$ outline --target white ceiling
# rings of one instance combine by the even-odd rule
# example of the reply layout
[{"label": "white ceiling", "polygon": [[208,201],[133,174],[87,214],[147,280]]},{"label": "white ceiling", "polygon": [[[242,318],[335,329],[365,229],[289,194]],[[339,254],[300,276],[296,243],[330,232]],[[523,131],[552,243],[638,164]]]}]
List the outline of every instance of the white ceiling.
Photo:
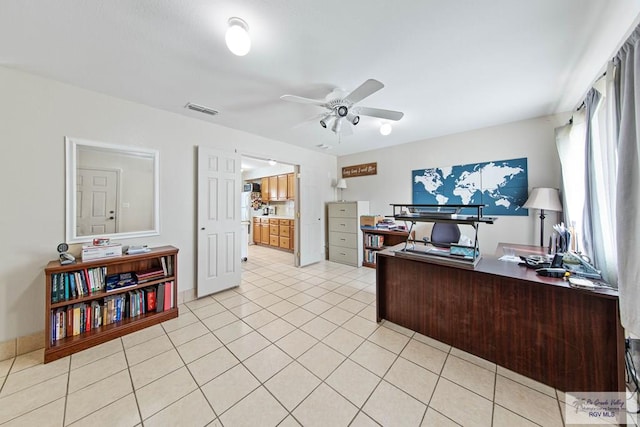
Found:
[{"label": "white ceiling", "polygon": [[[330,146],[328,153],[343,155],[574,109],[634,23],[640,11],[639,0],[491,0],[347,0],[139,0],[2,0],[0,7],[0,66],[10,67],[140,103],[314,150],[322,143]],[[321,99],[335,88],[351,91],[370,77],[382,81],[386,87],[362,101],[358,105],[404,111],[405,117],[395,124],[392,135],[384,137],[378,133],[379,119],[363,117],[351,136],[344,136],[341,141],[330,131],[322,128],[315,117],[323,111],[320,107],[283,102],[279,98],[283,93]],[[249,24],[252,41],[252,50],[246,57],[236,57],[227,50],[224,40],[228,17],[239,16]],[[188,101],[218,109],[220,114],[212,118],[183,108]]]}]

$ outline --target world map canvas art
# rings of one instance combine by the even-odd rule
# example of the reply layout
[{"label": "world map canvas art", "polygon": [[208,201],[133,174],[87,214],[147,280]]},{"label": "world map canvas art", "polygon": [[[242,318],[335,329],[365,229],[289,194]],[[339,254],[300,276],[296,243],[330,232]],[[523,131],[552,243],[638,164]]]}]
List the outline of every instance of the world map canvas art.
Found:
[{"label": "world map canvas art", "polygon": [[528,210],[522,207],[528,197],[528,181],[527,158],[504,160],[445,167],[412,170],[413,204],[484,204],[483,214],[487,216],[505,215],[518,216],[528,216]]}]

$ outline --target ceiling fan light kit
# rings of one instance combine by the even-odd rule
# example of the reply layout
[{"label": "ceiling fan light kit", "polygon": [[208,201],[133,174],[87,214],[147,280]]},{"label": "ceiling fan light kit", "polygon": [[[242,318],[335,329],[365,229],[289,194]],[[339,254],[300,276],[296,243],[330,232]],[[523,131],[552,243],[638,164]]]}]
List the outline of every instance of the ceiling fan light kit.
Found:
[{"label": "ceiling fan light kit", "polygon": [[233,17],[228,20],[229,27],[225,35],[225,39],[227,46],[232,53],[238,56],[244,56],[250,51],[251,45],[251,41],[248,30],[248,26],[246,22],[240,18]]},{"label": "ceiling fan light kit", "polygon": [[[367,116],[380,118],[386,120],[398,121],[403,117],[403,112],[374,108],[355,106],[358,102],[385,87],[382,83],[374,79],[368,79],[357,88],[347,95],[343,97],[336,95],[337,91],[333,91],[323,100],[307,98],[294,95],[282,95],[281,99],[287,101],[306,104],[311,104],[325,108],[330,111],[325,114],[319,122],[324,129],[328,128],[338,135],[341,131],[347,135],[351,133],[351,127],[342,125],[342,119],[346,119],[353,126],[357,125],[360,121],[361,116]],[[390,124],[389,129],[387,136],[390,132]]]},{"label": "ceiling fan light kit", "polygon": [[379,132],[384,136],[388,136],[392,131],[392,127],[390,123],[383,123],[380,127]]}]

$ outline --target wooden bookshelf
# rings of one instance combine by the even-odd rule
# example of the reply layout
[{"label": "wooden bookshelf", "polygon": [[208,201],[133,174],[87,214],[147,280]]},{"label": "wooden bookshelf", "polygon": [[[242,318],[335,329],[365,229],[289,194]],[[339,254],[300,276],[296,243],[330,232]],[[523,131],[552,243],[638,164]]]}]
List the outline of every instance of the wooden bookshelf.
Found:
[{"label": "wooden bookshelf", "polygon": [[[361,227],[363,235],[363,266],[374,268],[376,268],[376,258],[377,252],[389,246],[393,246],[405,242],[409,236],[409,232],[405,230],[393,230],[371,227]],[[410,235],[413,237],[415,233],[413,230]]]},{"label": "wooden bookshelf", "polygon": [[[152,248],[150,252],[82,262],[61,266],[58,260],[49,262],[45,269],[45,342],[44,363],[49,362],[153,325],[160,323],[178,316],[177,299],[178,284],[177,279],[177,259],[178,249],[172,246]],[[119,297],[126,301],[123,305],[128,304],[132,295],[138,291],[154,288],[157,292],[159,286],[170,286],[170,307],[161,311],[146,311],[146,300],[144,300],[145,312],[129,316],[130,312],[127,306],[121,308],[119,320],[112,323],[105,323],[100,326],[87,328],[75,336],[67,330],[66,336],[55,338],[55,314],[82,304],[89,306],[95,301],[105,308],[110,297]],[[59,301],[52,301],[54,282],[54,276],[56,281],[64,274],[94,269],[101,269],[108,275],[117,273],[138,272],[154,269],[162,269],[162,260],[164,258],[167,274],[161,277],[128,287],[111,291],[97,290],[81,296],[63,298]]]}]

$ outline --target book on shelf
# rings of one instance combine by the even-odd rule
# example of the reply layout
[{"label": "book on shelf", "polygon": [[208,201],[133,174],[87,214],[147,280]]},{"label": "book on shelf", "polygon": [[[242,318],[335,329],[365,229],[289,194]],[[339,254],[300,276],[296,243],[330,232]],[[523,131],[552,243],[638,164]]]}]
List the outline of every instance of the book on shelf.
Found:
[{"label": "book on shelf", "polygon": [[156,312],[160,312],[164,311],[164,295],[165,297],[164,289],[165,285],[166,284],[162,283],[157,286],[156,295]]},{"label": "book on shelf", "polygon": [[147,305],[146,304],[146,309],[148,312],[152,312],[156,310],[156,292],[155,288],[149,288],[145,289]]},{"label": "book on shelf", "polygon": [[164,309],[163,311],[169,310],[172,306],[172,288],[173,290],[172,282],[166,282],[164,285]]},{"label": "book on shelf", "polygon": [[164,276],[168,276],[167,262],[165,257],[163,256],[159,259],[161,260],[162,268]]},{"label": "book on shelf", "polygon": [[136,274],[138,283],[142,283],[158,279],[165,277],[165,274],[162,267],[158,267],[137,272]]}]

